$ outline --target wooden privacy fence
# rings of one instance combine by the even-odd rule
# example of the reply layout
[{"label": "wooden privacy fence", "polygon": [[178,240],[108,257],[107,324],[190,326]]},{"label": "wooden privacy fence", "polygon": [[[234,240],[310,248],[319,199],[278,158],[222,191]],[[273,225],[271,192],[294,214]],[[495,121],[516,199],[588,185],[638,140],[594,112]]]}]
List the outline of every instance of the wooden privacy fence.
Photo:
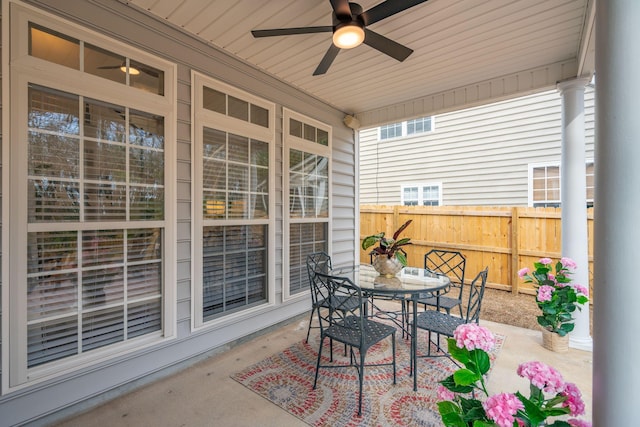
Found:
[{"label": "wooden privacy fence", "polygon": [[[410,237],[413,244],[405,246],[410,266],[423,267],[424,255],[433,248],[461,251],[467,259],[465,281],[471,281],[485,266],[489,267],[488,287],[520,293],[534,294],[534,286],[524,283],[517,275],[518,270],[524,267],[532,268],[534,262],[543,257],[549,257],[555,260],[561,256],[561,208],[497,207],[482,206],[440,207],[418,206],[386,206],[360,205],[360,242],[366,236],[384,231],[386,236],[391,237],[397,228],[410,218],[414,222],[402,233],[401,237]],[[593,299],[592,273],[593,251],[593,211],[590,207],[587,212],[588,220],[589,288]],[[369,254],[360,248],[360,262],[369,262]]]}]

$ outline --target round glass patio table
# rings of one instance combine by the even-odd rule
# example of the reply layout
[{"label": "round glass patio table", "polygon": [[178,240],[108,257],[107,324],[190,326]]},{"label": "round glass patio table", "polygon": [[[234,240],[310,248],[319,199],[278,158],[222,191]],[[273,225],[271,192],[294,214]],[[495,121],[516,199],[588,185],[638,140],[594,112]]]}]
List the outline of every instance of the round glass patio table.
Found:
[{"label": "round glass patio table", "polygon": [[411,363],[410,372],[414,380],[413,389],[417,392],[417,353],[417,300],[423,298],[436,296],[450,289],[450,279],[445,275],[438,274],[426,269],[414,267],[405,267],[392,278],[381,276],[369,263],[355,266],[343,267],[337,267],[331,270],[331,275],[349,278],[362,289],[363,294],[373,298],[396,299],[402,302],[410,301],[412,305],[412,321],[409,333],[411,337]]}]

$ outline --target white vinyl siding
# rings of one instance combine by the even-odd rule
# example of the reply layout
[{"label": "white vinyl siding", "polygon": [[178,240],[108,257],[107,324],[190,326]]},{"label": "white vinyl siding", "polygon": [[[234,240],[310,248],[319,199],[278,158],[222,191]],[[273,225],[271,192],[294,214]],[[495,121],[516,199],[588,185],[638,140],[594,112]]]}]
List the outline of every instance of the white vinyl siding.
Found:
[{"label": "white vinyl siding", "polygon": [[[435,116],[438,125],[432,132],[379,142],[378,128],[360,130],[360,204],[401,204],[400,187],[408,182],[441,182],[444,190],[442,205],[528,205],[528,166],[535,162],[560,162],[561,150],[561,95],[555,90]],[[594,158],[594,89],[588,86],[585,91],[585,128],[586,158]]]},{"label": "white vinyl siding", "polygon": [[285,245],[288,263],[288,274],[284,282],[284,299],[299,294],[308,294],[309,287],[308,274],[306,268],[306,258],[308,254],[319,251],[330,252],[329,242],[330,214],[331,148],[331,127],[320,122],[285,109],[284,114],[285,182],[285,204],[288,208],[286,224]]},{"label": "white vinyl siding", "polygon": [[273,194],[272,175],[275,138],[275,105],[264,100],[212,79],[194,73],[195,120],[194,124],[197,165],[195,169],[197,204],[195,215],[198,233],[203,239],[197,239],[194,286],[194,327],[199,327],[268,303],[273,300],[273,280],[269,279],[269,266],[274,264],[269,246],[273,238]]},{"label": "white vinyl siding", "polygon": [[[14,72],[10,97],[14,106],[11,110],[11,155],[12,173],[9,187],[11,219],[9,250],[14,256],[8,271],[12,288],[7,320],[12,326],[7,342],[11,347],[10,357],[3,360],[9,388],[21,387],[112,358],[132,349],[169,339],[175,334],[173,310],[176,295],[166,281],[173,275],[174,252],[166,250],[175,238],[173,211],[166,201],[175,198],[173,171],[170,165],[175,161],[174,69],[171,64],[87,32],[68,28],[62,31],[59,22],[24,13],[13,15],[12,36],[20,41],[12,53]],[[154,75],[143,75],[138,79],[131,74],[131,69],[120,70],[121,61],[111,65],[113,59],[148,67]]]}]

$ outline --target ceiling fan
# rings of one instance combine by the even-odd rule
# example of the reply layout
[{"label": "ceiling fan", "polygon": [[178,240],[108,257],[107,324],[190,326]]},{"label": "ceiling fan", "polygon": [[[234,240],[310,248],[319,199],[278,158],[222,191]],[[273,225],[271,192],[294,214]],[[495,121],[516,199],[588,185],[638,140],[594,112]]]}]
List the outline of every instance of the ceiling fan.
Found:
[{"label": "ceiling fan", "polygon": [[255,38],[277,36],[329,32],[333,32],[333,42],[312,75],[320,75],[325,74],[341,49],[350,49],[363,43],[402,62],[411,54],[413,50],[367,28],[368,26],[400,12],[427,1],[428,0],[387,0],[363,12],[362,8],[359,4],[350,2],[346,0],[330,0],[332,10],[333,26],[317,26],[290,28],[257,30],[251,30],[252,34]]}]

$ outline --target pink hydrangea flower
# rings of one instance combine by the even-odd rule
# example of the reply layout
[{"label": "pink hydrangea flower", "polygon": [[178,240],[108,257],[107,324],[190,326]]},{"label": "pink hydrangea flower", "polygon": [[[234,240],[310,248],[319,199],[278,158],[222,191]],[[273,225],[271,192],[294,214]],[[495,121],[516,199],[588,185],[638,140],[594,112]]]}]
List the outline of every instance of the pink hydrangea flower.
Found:
[{"label": "pink hydrangea flower", "polygon": [[495,339],[492,333],[487,329],[475,323],[461,324],[454,330],[454,338],[456,341],[457,348],[465,348],[470,351],[477,348],[489,352],[495,347]]},{"label": "pink hydrangea flower", "polygon": [[565,388],[561,395],[568,397],[562,404],[563,407],[568,407],[570,411],[570,415],[575,416],[584,414],[585,410],[585,406],[580,391],[576,385],[572,383],[566,383]]},{"label": "pink hydrangea flower", "polygon": [[530,269],[528,267],[524,267],[526,268],[523,268],[518,271],[518,276],[521,278],[525,278],[523,277],[530,273]]},{"label": "pink hydrangea flower", "polygon": [[545,285],[538,287],[537,300],[540,302],[551,301],[554,288],[551,286]]},{"label": "pink hydrangea flower", "polygon": [[560,261],[562,265],[566,268],[574,270],[577,269],[577,265],[573,259],[566,257],[562,257]]},{"label": "pink hydrangea flower", "polygon": [[529,380],[531,384],[545,392],[556,394],[565,391],[565,384],[562,375],[554,368],[538,361],[524,362],[518,366],[517,374],[522,377]]},{"label": "pink hydrangea flower", "polygon": [[589,296],[589,291],[585,286],[578,284],[573,284],[574,287],[577,292],[586,296]]},{"label": "pink hydrangea flower", "polygon": [[455,399],[455,393],[454,393],[442,385],[440,384],[437,389],[437,395],[439,400],[444,401],[450,401]]},{"label": "pink hydrangea flower", "polygon": [[573,427],[592,427],[592,424],[589,422],[584,420],[574,419],[570,419],[566,422]]},{"label": "pink hydrangea flower", "polygon": [[514,394],[508,393],[502,393],[489,397],[485,402],[481,403],[488,417],[496,423],[500,427],[512,427],[515,420],[514,416],[518,410],[525,409],[522,403]]},{"label": "pink hydrangea flower", "polygon": [[539,263],[546,265],[552,264],[552,260],[549,258],[541,258],[539,261]]},{"label": "pink hydrangea flower", "polygon": [[548,280],[550,280],[554,282],[555,283],[557,283],[556,278],[557,277],[553,274],[549,273],[547,275]]}]

